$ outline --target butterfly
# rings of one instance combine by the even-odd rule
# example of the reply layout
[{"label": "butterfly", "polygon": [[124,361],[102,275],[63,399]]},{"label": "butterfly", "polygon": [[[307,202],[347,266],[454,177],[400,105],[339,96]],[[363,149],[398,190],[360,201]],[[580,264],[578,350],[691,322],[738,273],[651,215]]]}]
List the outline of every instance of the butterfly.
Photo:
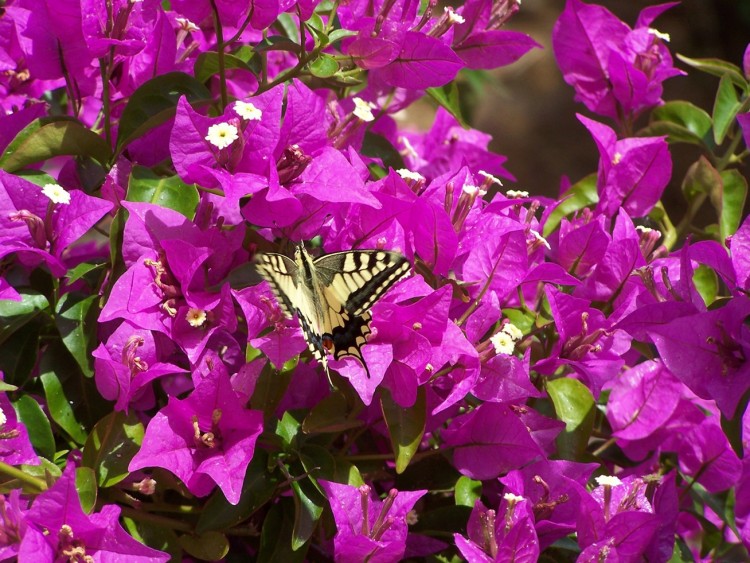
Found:
[{"label": "butterfly", "polygon": [[268,281],[280,306],[288,317],[297,316],[309,349],[329,375],[327,353],[337,360],[349,355],[357,358],[364,368],[369,379],[370,374],[362,355],[361,349],[370,333],[371,314],[369,310],[390,287],[409,274],[411,266],[407,259],[399,253],[382,250],[357,250],[333,253],[313,258],[301,244],[296,247],[294,260],[280,254],[268,253],[256,255],[255,264],[260,275]]}]

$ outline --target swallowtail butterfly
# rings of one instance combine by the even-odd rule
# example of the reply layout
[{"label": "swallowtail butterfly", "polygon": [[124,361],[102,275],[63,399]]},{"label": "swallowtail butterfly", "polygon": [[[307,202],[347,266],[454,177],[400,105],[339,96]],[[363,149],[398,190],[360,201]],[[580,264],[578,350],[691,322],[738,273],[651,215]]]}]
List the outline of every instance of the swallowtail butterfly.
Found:
[{"label": "swallowtail butterfly", "polygon": [[290,317],[296,314],[311,352],[328,373],[327,354],[331,354],[337,360],[347,356],[356,357],[370,376],[361,352],[370,332],[371,315],[369,310],[374,304],[390,287],[409,273],[411,264],[399,253],[381,250],[358,250],[333,253],[313,259],[302,245],[297,245],[294,260],[280,254],[269,253],[256,255],[256,267],[263,278],[267,280],[284,312]]}]

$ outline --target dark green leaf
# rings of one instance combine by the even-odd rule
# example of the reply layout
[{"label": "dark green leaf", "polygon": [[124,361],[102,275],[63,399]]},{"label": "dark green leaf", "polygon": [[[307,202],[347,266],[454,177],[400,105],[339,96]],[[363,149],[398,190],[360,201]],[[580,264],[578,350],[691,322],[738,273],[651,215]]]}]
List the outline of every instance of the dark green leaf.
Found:
[{"label": "dark green leaf", "polygon": [[390,393],[384,389],[381,394],[381,407],[388,430],[390,439],[396,462],[396,473],[402,473],[407,467],[418,448],[424,433],[427,414],[426,409],[426,396],[423,387],[419,387],[415,404],[407,408],[403,408],[394,402]]},{"label": "dark green leaf", "polygon": [[648,136],[669,135],[669,142],[687,142],[712,147],[713,145],[710,133],[713,125],[711,117],[702,109],[686,101],[677,100],[668,102],[654,109],[651,115],[651,122],[648,128],[640,133]]},{"label": "dark green leaf", "polygon": [[303,422],[302,428],[305,433],[336,433],[362,426],[361,421],[351,417],[351,410],[348,404],[347,399],[343,392],[339,391],[335,391],[323,399],[311,409]]},{"label": "dark green leaf", "polygon": [[481,481],[477,481],[465,476],[461,476],[456,483],[455,492],[455,502],[457,505],[466,506],[472,508],[474,507],[476,501],[481,497],[482,491],[482,485]]},{"label": "dark green leaf", "polygon": [[183,549],[189,554],[199,559],[209,561],[218,561],[225,557],[229,551],[229,541],[225,535],[215,531],[210,531],[200,534],[180,536],[178,541]]},{"label": "dark green leaf", "polygon": [[736,169],[724,170],[720,175],[723,186],[719,218],[721,240],[723,241],[729,236],[733,235],[738,229],[743,217],[743,211],[747,197],[748,187],[747,181],[743,175]]},{"label": "dark green leaf", "polygon": [[213,495],[203,508],[198,522],[196,526],[196,532],[201,533],[211,530],[221,530],[229,528],[238,524],[246,519],[271,499],[278,485],[278,479],[276,474],[270,474],[267,469],[268,461],[268,455],[257,447],[254,456],[247,469],[239,502],[235,505],[229,504],[223,495],[219,493]]},{"label": "dark green leaf", "polygon": [[344,459],[336,458],[336,465],[334,475],[330,480],[341,483],[345,483],[351,486],[360,486],[366,483],[365,482],[357,466]]},{"label": "dark green leaf", "polygon": [[129,534],[139,541],[151,547],[167,553],[171,556],[171,561],[184,561],[182,548],[179,544],[178,536],[171,530],[167,528],[159,526],[155,526],[149,522],[145,522],[141,520],[136,520],[123,515],[122,520],[124,527]]},{"label": "dark green leaf", "polygon": [[309,64],[310,72],[315,76],[321,78],[327,78],[333,76],[339,70],[339,66],[336,60],[332,56],[322,53],[317,58]]},{"label": "dark green leaf", "polygon": [[84,447],[82,464],[93,469],[96,474],[98,483],[102,487],[108,487],[117,484],[129,475],[128,466],[132,458],[138,451],[142,442],[144,431],[143,425],[134,414],[127,415],[119,411],[114,411],[97,423],[88,438]]},{"label": "dark green leaf", "polygon": [[297,436],[300,432],[301,426],[301,421],[296,418],[293,414],[288,411],[283,414],[281,419],[278,423],[276,429],[276,434],[282,438],[282,440],[286,447],[290,447],[295,443]]},{"label": "dark green leaf", "polygon": [[0,159],[0,168],[10,172],[14,172],[32,164],[45,161],[56,156],[69,155],[93,158],[102,165],[107,165],[112,152],[104,139],[77,121],[66,117],[46,117],[33,121],[17,134]]},{"label": "dark green leaf", "polygon": [[272,51],[284,51],[297,54],[300,50],[300,45],[287,37],[279,36],[271,36],[262,40],[255,48],[255,52],[262,53]]},{"label": "dark green leaf", "polygon": [[[214,51],[204,51],[197,57],[194,67],[194,71],[195,77],[199,82],[204,83],[210,78],[219,73],[219,60],[218,53]],[[244,70],[257,75],[260,69],[259,65],[250,65],[244,60],[225,52],[224,59],[225,70],[237,69]]]},{"label": "dark green leaf", "polygon": [[77,293],[65,293],[57,303],[55,321],[63,342],[80,367],[86,377],[93,377],[92,358],[91,354],[96,335],[96,318],[98,314],[98,307],[94,306],[98,300],[98,294],[85,297]]},{"label": "dark green leaf", "polygon": [[133,140],[141,136],[151,129],[166,122],[174,116],[177,103],[181,96],[186,96],[187,100],[194,103],[211,99],[211,94],[200,81],[186,74],[178,72],[174,72],[158,76],[144,83],[134,92],[124,110],[119,125],[116,148],[117,154]]},{"label": "dark green leaf", "polygon": [[459,90],[457,85],[453,80],[447,84],[441,87],[427,88],[426,92],[442,107],[447,110],[450,114],[458,120],[462,127],[467,128],[469,127],[461,111],[460,103]]},{"label": "dark green leaf", "polygon": [[0,371],[4,371],[6,382],[20,386],[24,385],[31,377],[36,364],[41,334],[48,332],[40,316],[14,331],[2,344],[0,348]]},{"label": "dark green leaf", "polygon": [[593,427],[595,412],[595,402],[590,390],[578,380],[567,378],[559,378],[547,382],[546,389],[554,405],[558,419],[566,423],[566,429],[557,437],[558,454],[561,459],[576,460],[584,452],[589,441]]},{"label": "dark green leaf", "polygon": [[389,167],[395,170],[401,169],[405,167],[402,156],[396,149],[385,137],[368,131],[365,133],[364,140],[361,151],[363,155],[373,158],[380,158],[386,168]]},{"label": "dark green leaf", "polygon": [[32,445],[38,454],[48,459],[53,459],[55,451],[55,443],[50,423],[45,414],[37,402],[30,395],[24,395],[12,404],[17,413],[18,418],[26,428]]},{"label": "dark green leaf", "polygon": [[45,296],[35,291],[23,289],[19,293],[23,301],[0,300],[0,344],[6,341],[14,332],[37,316],[49,306],[49,302]]},{"label": "dark green leaf", "polygon": [[748,85],[740,68],[737,66],[721,59],[709,58],[694,59],[678,54],[678,59],[690,66],[699,70],[715,76],[722,77],[727,74],[734,84],[744,90],[748,90]]},{"label": "dark green leaf", "polygon": [[58,361],[59,350],[54,347],[50,347],[45,351],[40,363],[40,379],[43,386],[48,410],[53,420],[79,445],[84,443],[87,437],[86,429],[77,419],[71,403],[68,398],[68,390],[58,376],[58,372],[63,364]]},{"label": "dark green leaf", "polygon": [[305,444],[299,454],[299,458],[305,471],[312,477],[312,481],[314,485],[321,493],[323,492],[317,484],[316,480],[319,479],[333,480],[335,478],[337,466],[336,461],[331,452],[325,447],[319,445],[309,444]]},{"label": "dark green leaf", "polygon": [[77,467],[75,476],[76,487],[81,503],[82,508],[85,513],[90,514],[96,503],[98,490],[94,471],[88,467]]},{"label": "dark green leaf", "polygon": [[731,78],[726,74],[722,76],[716,96],[713,110],[714,132],[714,140],[718,146],[722,143],[731,125],[733,124],[738,111],[741,105]]},{"label": "dark green leaf", "polygon": [[327,505],[325,498],[315,487],[309,479],[296,480],[291,483],[292,490],[294,494],[295,512],[295,517],[292,538],[292,550],[296,551],[303,547],[311,537],[323,512],[324,507]]},{"label": "dark green leaf", "polygon": [[283,498],[279,502],[273,505],[263,520],[263,526],[261,532],[260,550],[257,559],[258,563],[274,563],[278,562],[291,563],[301,563],[306,560],[307,549],[292,550],[292,534],[294,522],[291,517],[293,510],[291,499]]},{"label": "dark green leaf", "polygon": [[283,397],[291,379],[291,373],[287,371],[276,371],[269,361],[264,367],[257,382],[251,398],[250,407],[264,412],[264,418],[266,422],[276,420],[275,409]]},{"label": "dark green leaf", "polygon": [[549,236],[558,226],[563,217],[567,216],[588,206],[595,205],[598,201],[597,184],[597,174],[592,174],[587,176],[569,188],[560,199],[560,203],[550,215],[545,224],[543,236]]},{"label": "dark green leaf", "polygon": [[142,166],[137,165],[132,168],[128,186],[127,200],[151,203],[180,212],[189,219],[193,219],[199,200],[198,190],[194,184],[186,184],[176,175],[165,177],[159,176],[149,169]]}]

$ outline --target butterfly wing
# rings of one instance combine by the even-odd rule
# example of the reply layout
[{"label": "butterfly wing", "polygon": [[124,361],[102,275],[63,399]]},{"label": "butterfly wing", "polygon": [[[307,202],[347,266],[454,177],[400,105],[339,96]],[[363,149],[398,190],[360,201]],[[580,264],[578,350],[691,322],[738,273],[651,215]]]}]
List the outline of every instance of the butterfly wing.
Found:
[{"label": "butterfly wing", "polygon": [[288,317],[297,316],[309,349],[316,359],[322,363],[327,370],[326,352],[324,347],[322,331],[312,289],[306,286],[302,280],[297,264],[292,260],[284,255],[272,253],[257,254],[255,261],[258,272],[269,284],[282,309]]},{"label": "butterfly wing", "polygon": [[370,325],[371,317],[369,310],[372,306],[390,287],[409,273],[410,265],[406,258],[395,252],[373,250],[341,252],[323,256],[313,261],[321,289],[324,314],[323,336],[331,335],[331,352],[336,360],[348,356],[355,356],[366,367],[362,356],[361,349],[371,332]]}]

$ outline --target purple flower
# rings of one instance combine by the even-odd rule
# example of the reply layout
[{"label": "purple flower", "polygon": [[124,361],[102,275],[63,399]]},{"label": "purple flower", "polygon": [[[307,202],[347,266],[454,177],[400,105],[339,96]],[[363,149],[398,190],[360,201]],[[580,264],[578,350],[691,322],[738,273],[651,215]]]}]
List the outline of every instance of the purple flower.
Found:
[{"label": "purple flower", "polygon": [[663,80],[683,73],[672,66],[672,58],[664,42],[665,36],[649,26],[660,13],[677,4],[672,3],[648,7],[641,12],[635,29],[630,28],[603,6],[585,4],[577,0],[569,0],[553,31],[553,48],[559,66],[566,82],[575,88],[577,100],[585,104],[589,110],[622,123],[629,123],[645,110],[662,103]]},{"label": "purple flower", "polygon": [[374,498],[370,487],[366,485],[357,487],[323,480],[318,480],[328,499],[336,523],[337,531],[334,541],[335,559],[343,563],[365,561],[384,563],[400,560],[403,556],[407,541],[409,514],[417,500],[425,494],[427,490],[411,491],[398,491],[392,488],[382,502]]},{"label": "purple flower", "polygon": [[497,512],[486,508],[481,501],[477,500],[472,511],[467,527],[468,540],[459,534],[453,534],[457,546],[467,561],[478,562],[497,562],[512,561],[521,563],[538,561],[540,549],[534,526],[534,518],[529,499],[508,492],[504,497]]},{"label": "purple flower", "polygon": [[21,489],[14,489],[6,496],[0,494],[0,560],[5,561],[11,559],[17,559],[21,541],[25,535],[28,526],[25,518],[25,514],[28,508],[28,501],[21,500]]},{"label": "purple flower", "polygon": [[18,555],[20,560],[38,561],[77,560],[90,560],[113,561],[124,558],[130,561],[146,563],[168,561],[169,555],[141,544],[126,532],[119,523],[120,508],[116,505],[104,505],[100,511],[87,516],[82,509],[75,483],[75,464],[69,461],[63,473],[52,487],[37,497],[25,517],[28,528],[22,539]]},{"label": "purple flower", "polygon": [[[10,465],[19,465],[23,464],[34,465],[39,465],[40,461],[31,444],[26,426],[18,418],[16,411],[5,392],[0,392],[0,461]],[[0,380],[4,379],[3,373],[0,371]]]},{"label": "purple flower", "polygon": [[578,119],[586,126],[596,143],[600,153],[597,186],[600,200],[597,206],[597,212],[603,213],[608,217],[612,217],[622,210],[634,217],[644,217],[659,200],[671,177],[672,163],[667,143],[664,137],[641,137],[618,140],[614,131],[605,125],[578,114]]},{"label": "purple flower", "polygon": [[143,445],[130,463],[129,470],[133,471],[147,467],[161,467],[174,473],[195,496],[206,496],[217,484],[231,504],[238,504],[246,469],[252,458],[256,440],[263,429],[263,412],[245,409],[243,402],[234,391],[227,377],[217,369],[207,375],[184,401],[170,396],[168,404],[150,421],[143,439]]}]

